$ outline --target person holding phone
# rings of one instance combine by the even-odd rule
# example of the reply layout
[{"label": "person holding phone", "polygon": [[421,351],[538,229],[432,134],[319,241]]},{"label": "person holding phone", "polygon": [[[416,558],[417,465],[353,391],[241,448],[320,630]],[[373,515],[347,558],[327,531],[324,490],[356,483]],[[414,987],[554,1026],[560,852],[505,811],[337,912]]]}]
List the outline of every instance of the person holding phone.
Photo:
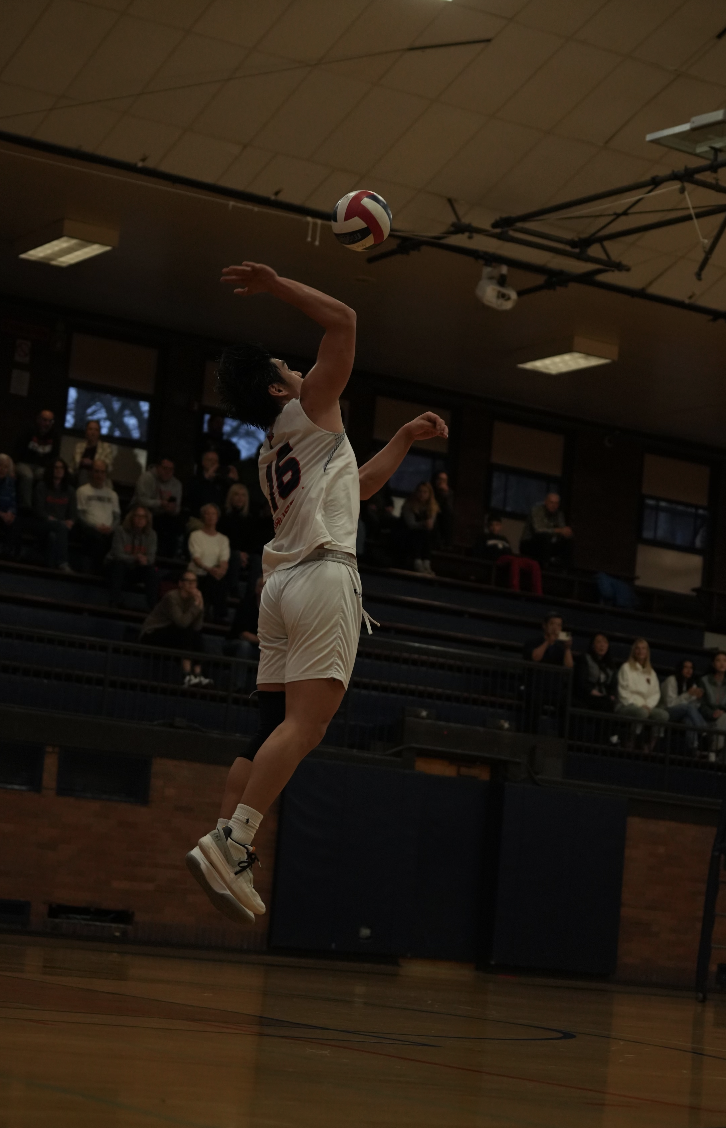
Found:
[{"label": "person holding phone", "polygon": [[551,611],[545,617],[542,624],[542,636],[525,642],[523,649],[524,660],[569,668],[573,668],[572,641],[572,634],[563,630],[563,618],[557,611]]}]

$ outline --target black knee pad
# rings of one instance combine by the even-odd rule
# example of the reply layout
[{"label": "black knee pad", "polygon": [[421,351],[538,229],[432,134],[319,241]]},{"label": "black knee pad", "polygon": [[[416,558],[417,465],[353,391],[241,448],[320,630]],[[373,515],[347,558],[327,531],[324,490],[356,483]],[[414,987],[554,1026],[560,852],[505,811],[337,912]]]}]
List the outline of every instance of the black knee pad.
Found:
[{"label": "black knee pad", "polygon": [[256,695],[258,701],[259,713],[257,730],[250,740],[247,748],[240,755],[252,761],[257,751],[269,736],[285,720],[285,691],[258,691]]}]

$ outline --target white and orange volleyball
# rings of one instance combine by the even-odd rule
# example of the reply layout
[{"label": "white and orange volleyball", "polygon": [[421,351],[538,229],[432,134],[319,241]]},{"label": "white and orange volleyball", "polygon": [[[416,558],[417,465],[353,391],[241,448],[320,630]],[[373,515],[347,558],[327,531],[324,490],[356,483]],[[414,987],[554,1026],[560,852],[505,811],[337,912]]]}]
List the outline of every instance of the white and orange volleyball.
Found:
[{"label": "white and orange volleyball", "polygon": [[352,251],[363,251],[384,241],[390,233],[392,218],[391,212],[386,202],[380,195],[368,190],[358,190],[349,193],[340,199],[333,210],[331,219],[333,233],[340,243]]}]

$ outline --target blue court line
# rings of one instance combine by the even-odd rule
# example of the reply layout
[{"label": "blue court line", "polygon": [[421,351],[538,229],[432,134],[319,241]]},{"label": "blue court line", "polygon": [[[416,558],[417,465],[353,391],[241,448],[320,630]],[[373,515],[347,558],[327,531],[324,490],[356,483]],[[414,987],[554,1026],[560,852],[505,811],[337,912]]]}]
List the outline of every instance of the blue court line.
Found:
[{"label": "blue court line", "polygon": [[[179,1118],[166,1114],[152,1111],[122,1102],[46,1083],[22,1078],[21,1083],[29,1087],[43,1091],[73,1098],[121,1111],[131,1112],[137,1115],[151,1117],[163,1122],[187,1128],[219,1128],[211,1125]],[[16,1075],[0,1073],[0,1079],[17,1084],[19,1079]]]}]

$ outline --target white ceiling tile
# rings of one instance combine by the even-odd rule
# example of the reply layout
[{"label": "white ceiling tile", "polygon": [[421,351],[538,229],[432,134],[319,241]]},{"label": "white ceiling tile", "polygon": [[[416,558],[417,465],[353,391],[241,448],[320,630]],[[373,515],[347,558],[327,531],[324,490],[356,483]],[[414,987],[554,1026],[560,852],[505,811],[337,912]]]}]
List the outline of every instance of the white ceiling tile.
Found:
[{"label": "white ceiling tile", "polygon": [[257,145],[278,152],[301,157],[310,157],[331,132],[365,95],[369,87],[357,80],[347,79],[320,69],[314,69],[295,90],[294,95],[287,100],[254,139]]},{"label": "white ceiling tile", "polygon": [[682,4],[683,0],[637,0],[637,4],[630,0],[609,0],[602,9],[577,32],[577,37],[601,47],[619,52],[624,55],[628,54],[663,22]]},{"label": "white ceiling tile", "polygon": [[248,190],[264,195],[272,195],[279,192],[279,197],[290,202],[302,203],[326,177],[330,172],[329,167],[292,157],[278,155],[274,157],[262,171],[248,186]]},{"label": "white ceiling tile", "polygon": [[530,0],[517,17],[518,21],[532,27],[560,35],[571,36],[605,4],[607,0],[534,0]]},{"label": "white ceiling tile", "polygon": [[702,292],[699,300],[701,304],[714,308],[722,310],[726,309],[726,271],[722,271],[719,275],[711,276],[710,271],[704,275],[704,280],[705,288]]},{"label": "white ceiling tile", "polygon": [[482,199],[486,192],[496,183],[531,149],[538,143],[542,136],[540,132],[512,123],[491,119],[477,133],[433,178],[427,186],[434,191],[473,203]]},{"label": "white ceiling tile", "polygon": [[515,94],[518,89],[562,46],[564,40],[560,37],[512,23],[502,31],[442,94],[442,102],[476,111],[486,116],[492,114]]},{"label": "white ceiling tile", "polygon": [[[561,194],[563,199],[580,197],[643,179],[649,175],[649,163],[645,160],[611,149],[601,149],[568,181],[562,185]],[[581,208],[575,207],[573,211],[580,211],[584,208],[599,209],[585,225],[591,229],[597,222],[597,215],[610,212],[620,205],[612,201],[599,201]],[[636,223],[637,219],[633,217],[631,222]]]},{"label": "white ceiling tile", "polygon": [[512,214],[542,206],[552,202],[552,198],[596,152],[595,147],[578,141],[547,135],[530,150],[516,166],[497,183],[482,202],[487,206],[498,208],[502,213]]},{"label": "white ceiling tile", "polygon": [[364,55],[382,51],[402,50],[414,43],[419,35],[427,28],[441,11],[442,0],[373,0],[337,40],[329,52],[330,58]]},{"label": "white ceiling tile", "polygon": [[[489,50],[489,44],[483,43],[470,46],[456,46],[423,51],[409,50],[398,58],[382,80],[383,85],[432,98],[437,97],[481,52]],[[463,43],[469,40],[493,38],[505,27],[505,20],[487,14],[474,12],[445,2],[437,16],[416,39],[414,46],[443,43]]]},{"label": "white ceiling tile", "polygon": [[29,117],[37,111],[50,109],[56,99],[54,95],[31,90],[25,87],[0,82],[0,129],[9,129],[5,123],[6,118],[12,116],[16,119],[27,113]]},{"label": "white ceiling tile", "polygon": [[38,111],[31,114],[23,114],[16,116],[11,115],[3,118],[0,128],[10,133],[14,133],[23,136],[33,136],[35,131],[42,123],[46,115],[46,111]]},{"label": "white ceiling tile", "polygon": [[248,47],[254,46],[276,21],[292,4],[294,0],[266,0],[262,3],[258,0],[214,0],[194,26],[196,32],[228,42]]},{"label": "white ceiling tile", "polygon": [[35,24],[47,6],[48,0],[3,0],[2,9],[2,37],[0,41],[0,69],[4,66],[20,46]]},{"label": "white ceiling tile", "polygon": [[453,219],[453,214],[448,203],[442,196],[420,191],[400,210],[394,220],[394,225],[404,231],[414,231],[420,234],[437,234],[446,228]]},{"label": "white ceiling tile", "polygon": [[704,53],[699,55],[694,61],[688,63],[686,68],[693,76],[709,82],[723,82],[726,71],[726,37],[723,37]]},{"label": "white ceiling tile", "polygon": [[246,49],[236,44],[228,44],[216,39],[189,32],[171,51],[147,85],[149,90],[161,89],[175,84],[182,85],[214,80],[224,80],[231,77],[242,63],[247,53]]},{"label": "white ceiling tile", "polygon": [[502,118],[535,128],[546,130],[552,127],[571,110],[604,78],[616,67],[620,59],[615,53],[602,50],[591,45],[570,40],[536,72],[498,112]]},{"label": "white ceiling tile", "polygon": [[228,142],[203,136],[197,133],[188,132],[183,134],[162,159],[158,167],[167,171],[209,182],[214,182],[219,178],[239,155],[240,147]]},{"label": "white ceiling tile", "polygon": [[240,154],[219,179],[218,184],[242,190],[246,189],[251,182],[273,158],[274,154],[268,151],[259,149],[252,146],[246,146]]},{"label": "white ceiling tile", "polygon": [[339,200],[350,191],[358,190],[358,183],[354,174],[347,171],[334,170],[316,187],[303,202],[313,208],[328,210],[332,213],[334,207]]},{"label": "white ceiling tile", "polygon": [[355,20],[367,5],[368,0],[297,0],[280,17],[259,44],[260,49],[292,59],[298,59],[313,62],[319,60],[328,52],[350,24]]},{"label": "white ceiling tile", "polygon": [[435,103],[416,121],[371,171],[373,175],[379,174],[412,187],[423,187],[481,126],[482,117],[454,107]]},{"label": "white ceiling tile", "polygon": [[509,19],[517,15],[527,4],[530,0],[463,0],[464,6],[474,9],[503,17]]},{"label": "white ceiling tile", "polygon": [[177,29],[122,16],[66,91],[69,96],[82,100],[138,94],[181,39],[183,33]]},{"label": "white ceiling tile", "polygon": [[414,45],[435,44],[482,38],[493,38],[502,31],[506,24],[506,20],[488,13],[473,11],[459,4],[444,3],[439,5],[437,15],[415,39]]},{"label": "white ceiling tile", "polygon": [[119,119],[120,115],[117,110],[112,110],[105,106],[70,106],[50,111],[33,135],[38,138],[65,146],[95,150]]},{"label": "white ceiling tile", "polygon": [[180,28],[189,28],[197,21],[209,4],[209,0],[133,0],[127,9],[127,14],[146,20],[169,25]]},{"label": "white ceiling tile", "polygon": [[123,12],[128,7],[131,0],[86,0],[86,2],[90,3],[94,6],[119,12]]},{"label": "white ceiling tile", "polygon": [[[702,82],[684,75],[674,78],[672,82],[647,103],[608,141],[613,147],[655,160],[659,159],[658,149],[654,144],[645,142],[646,134],[686,122],[696,114],[707,112],[724,104],[726,88]],[[664,150],[664,159],[671,166],[686,163],[686,154],[681,161],[679,154]]]},{"label": "white ceiling tile", "polygon": [[2,74],[3,80],[59,95],[90,57],[118,18],[115,13],[92,7],[77,0],[53,0],[19,47]]},{"label": "white ceiling tile", "polygon": [[244,63],[253,73],[230,80],[210,102],[195,122],[195,129],[199,132],[232,140],[241,143],[248,143],[292,93],[309,72],[309,68],[302,66],[289,66],[282,60],[256,55]]},{"label": "white ceiling tile", "polygon": [[179,138],[182,129],[166,124],[142,119],[126,113],[118,122],[98,147],[98,151],[105,155],[135,163],[142,161],[149,167],[156,167],[163,156]]},{"label": "white ceiling tile", "polygon": [[635,49],[634,54],[638,57],[667,68],[675,69],[686,63],[694,53],[710,45],[726,23],[726,6],[722,0],[689,0]]},{"label": "white ceiling tile", "polygon": [[672,75],[666,70],[632,59],[624,59],[607,77],[579,102],[575,108],[556,125],[555,133],[605,145],[615,133],[623,128],[633,115],[672,80]]},{"label": "white ceiling tile", "polygon": [[405,132],[430,104],[422,98],[396,91],[388,91],[375,86],[339,126],[329,136],[315,153],[316,158],[339,168],[362,172],[370,168]]},{"label": "white ceiling tile", "polygon": [[135,116],[185,129],[189,128],[194,124],[196,119],[213,97],[223,89],[223,83],[193,85],[189,89],[162,91],[142,95],[133,102],[132,111]]}]

